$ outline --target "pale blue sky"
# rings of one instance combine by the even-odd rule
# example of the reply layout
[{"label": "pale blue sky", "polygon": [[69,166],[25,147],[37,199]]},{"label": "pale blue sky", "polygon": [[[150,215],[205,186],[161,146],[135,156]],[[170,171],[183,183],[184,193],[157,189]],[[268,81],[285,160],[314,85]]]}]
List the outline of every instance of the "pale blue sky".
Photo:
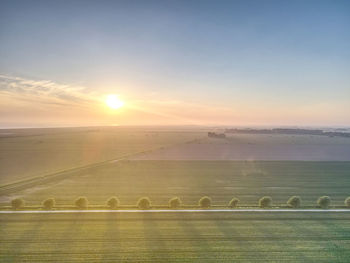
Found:
[{"label": "pale blue sky", "polygon": [[[229,108],[233,105],[247,105],[246,111],[258,110],[254,106],[269,107],[277,112],[293,107],[309,108],[315,105],[316,112],[322,110],[312,124],[324,124],[350,125],[350,18],[350,1],[263,1],[199,1],[2,1],[0,11],[0,74],[34,80],[48,80],[55,83],[82,86],[96,93],[118,93],[131,100],[143,100],[178,101],[216,107]],[[288,124],[307,124],[312,118],[300,120],[300,115],[287,114]],[[264,118],[270,124],[275,122],[266,116],[255,123],[263,123]],[[283,117],[275,119],[276,124],[283,124]],[[323,104],[325,112],[332,110],[328,115],[322,112]],[[222,122],[230,123],[228,119]]]}]

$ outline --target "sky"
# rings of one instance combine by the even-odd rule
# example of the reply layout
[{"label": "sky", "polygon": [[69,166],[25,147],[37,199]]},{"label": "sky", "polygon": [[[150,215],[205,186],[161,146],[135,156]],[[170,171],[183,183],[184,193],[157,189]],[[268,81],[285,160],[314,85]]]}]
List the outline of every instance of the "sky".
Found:
[{"label": "sky", "polygon": [[[38,127],[106,125],[214,125],[247,126],[252,125],[277,126],[350,126],[350,1],[329,0],[279,1],[262,0],[256,1],[206,1],[202,0],[170,1],[26,1],[1,1],[0,16],[0,127]],[[115,94],[125,103],[121,109],[109,109],[105,102],[107,94]]]}]

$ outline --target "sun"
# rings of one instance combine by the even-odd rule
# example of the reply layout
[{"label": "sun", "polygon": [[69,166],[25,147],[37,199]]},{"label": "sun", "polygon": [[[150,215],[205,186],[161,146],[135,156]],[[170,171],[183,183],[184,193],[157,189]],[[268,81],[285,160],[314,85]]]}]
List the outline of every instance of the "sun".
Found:
[{"label": "sun", "polygon": [[107,106],[111,108],[112,109],[118,109],[124,106],[124,102],[119,99],[117,95],[113,94],[109,94],[111,95],[107,95],[105,102]]}]

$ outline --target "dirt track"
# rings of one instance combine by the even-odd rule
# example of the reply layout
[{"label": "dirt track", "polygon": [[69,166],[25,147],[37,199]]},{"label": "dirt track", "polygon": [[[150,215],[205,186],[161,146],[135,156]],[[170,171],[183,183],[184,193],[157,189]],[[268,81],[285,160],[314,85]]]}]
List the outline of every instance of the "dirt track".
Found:
[{"label": "dirt track", "polygon": [[150,210],[137,210],[132,210],[35,210],[29,211],[31,210],[23,211],[0,211],[0,214],[40,214],[63,213],[204,213],[227,212],[231,213],[250,212],[265,212],[269,213],[274,212],[288,212],[317,213],[321,212],[330,213],[339,213],[350,212],[350,209],[327,209],[329,210],[323,209],[230,209],[215,209],[209,210],[192,209],[172,210],[168,209]]}]

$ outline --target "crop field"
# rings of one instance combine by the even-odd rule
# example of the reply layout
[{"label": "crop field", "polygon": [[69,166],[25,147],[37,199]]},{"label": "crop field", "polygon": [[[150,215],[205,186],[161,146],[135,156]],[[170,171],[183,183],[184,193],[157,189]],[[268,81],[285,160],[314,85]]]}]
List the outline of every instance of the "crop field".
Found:
[{"label": "crop field", "polygon": [[70,128],[36,129],[4,130],[0,132],[0,185],[6,184],[24,179],[48,174],[63,170],[121,157],[131,154],[165,147],[179,143],[183,143],[201,137],[206,134],[199,131],[168,130],[164,129],[140,128],[96,127],[98,128]]},{"label": "crop field", "polygon": [[329,195],[332,199],[332,205],[344,205],[344,199],[349,196],[350,174],[350,162],[327,162],[269,161],[136,161],[124,160],[109,163],[100,167],[82,171],[61,181],[38,186],[1,197],[1,205],[8,205],[10,199],[20,196],[24,198],[28,205],[39,205],[45,198],[54,197],[59,205],[72,205],[77,196],[86,196],[92,205],[104,205],[107,199],[112,196],[118,196],[122,205],[136,205],[136,201],[141,197],[148,196],[155,205],[166,205],[171,197],[178,196],[188,205],[197,205],[199,198],[205,195],[211,196],[214,205],[226,205],[233,196],[239,198],[242,205],[257,205],[257,200],[264,195],[272,196],[275,205],[285,205],[288,198],[293,195],[300,195],[304,205],[315,206],[317,198],[323,195]]},{"label": "crop field", "polygon": [[146,213],[128,214],[100,213],[102,214],[23,214],[0,215],[1,228],[0,233],[0,262],[238,262],[348,262],[350,255],[350,221],[349,213],[323,214],[292,213],[256,214],[252,213],[232,214],[225,213],[205,214],[158,214]]},{"label": "crop field", "polygon": [[310,135],[272,135],[250,134],[236,134],[230,135],[225,139],[211,138],[205,138],[200,140],[196,140],[186,144],[181,144],[168,148],[133,156],[132,159],[143,160],[272,160],[274,161],[279,160],[283,161],[287,160],[304,161],[350,161],[350,138],[333,137]]},{"label": "crop field", "polygon": [[[271,196],[273,200],[273,209],[284,208],[289,197],[297,195],[302,198],[302,212],[256,212],[252,211],[226,212],[163,212],[65,213],[37,214],[0,214],[0,262],[222,262],[348,262],[350,257],[350,212],[309,212],[305,209],[315,208],[317,198],[326,195],[331,197],[331,208],[344,208],[344,200],[349,196],[350,172],[349,139],[320,136],[254,135],[235,135],[223,140],[207,138],[204,130],[169,130],[101,128],[95,129],[52,130],[22,131],[17,134],[6,134],[0,138],[0,205],[0,210],[9,210],[10,200],[19,197],[26,201],[26,209],[39,210],[43,200],[53,197],[57,204],[56,209],[73,209],[76,198],[80,196],[88,197],[90,209],[106,209],[106,199],[116,195],[121,203],[120,209],[136,209],[136,202],[141,197],[150,197],[153,209],[166,208],[170,198],[177,196],[183,201],[183,209],[198,209],[198,200],[206,195],[212,198],[213,209],[227,209],[228,202],[234,197],[238,197],[241,208],[251,209],[258,207],[258,200],[263,196]],[[27,177],[39,177],[26,186]],[[25,183],[23,188],[5,188],[14,185]],[[67,169],[59,173],[60,177],[55,178],[53,173]]]},{"label": "crop field", "polygon": [[0,0],[0,263],[336,263],[350,263],[350,0],[90,0],[31,0]]}]

